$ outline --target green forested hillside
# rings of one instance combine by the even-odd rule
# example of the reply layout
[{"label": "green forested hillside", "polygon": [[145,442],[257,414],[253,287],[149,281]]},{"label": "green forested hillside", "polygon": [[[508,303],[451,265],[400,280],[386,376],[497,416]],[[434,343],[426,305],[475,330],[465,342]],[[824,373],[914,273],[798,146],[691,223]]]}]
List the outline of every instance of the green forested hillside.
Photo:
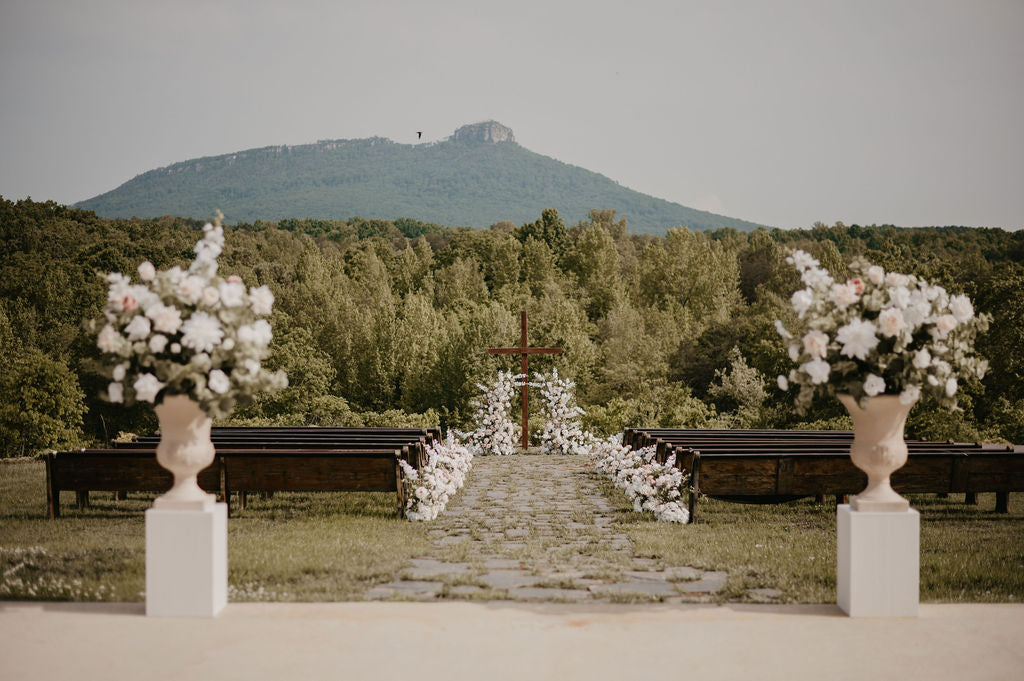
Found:
[{"label": "green forested hillside", "polygon": [[[994,314],[992,327],[979,346],[993,366],[985,381],[963,386],[960,412],[949,415],[924,401],[913,409],[909,435],[958,439],[995,438],[1024,443],[1024,231],[823,226],[803,231],[669,230],[664,237],[631,234],[612,211],[597,212],[569,227],[555,210],[544,210],[527,222],[481,230],[445,228],[413,220],[286,220],[229,227],[220,272],[240,274],[248,285],[268,284],[277,298],[270,368],[285,368],[291,387],[235,414],[238,420],[253,423],[371,424],[428,422],[465,426],[477,382],[490,380],[498,368],[515,368],[516,357],[486,355],[486,348],[519,342],[519,309],[529,311],[532,344],[564,347],[564,355],[532,357],[531,367],[574,377],[589,428],[607,434],[628,425],[791,427],[844,425],[842,408],[835,400],[818,403],[807,418],[798,416],[773,380],[790,362],[771,324],[790,315],[789,298],[798,280],[783,258],[790,247],[806,248],[840,277],[851,255],[862,254],[889,269],[918,273],[974,298],[977,310]],[[0,418],[0,453],[9,455],[95,441],[119,431],[146,432],[155,426],[151,408],[104,405],[97,396],[105,381],[86,369],[95,345],[81,330],[82,318],[98,318],[107,291],[103,275],[112,270],[130,274],[147,258],[159,268],[188,263],[202,223],[191,219],[104,219],[91,212],[55,204],[0,200]]]},{"label": "green forested hillside", "polygon": [[152,217],[174,215],[204,218],[220,208],[230,223],[298,217],[344,220],[357,215],[388,219],[410,216],[437,223],[483,228],[504,220],[521,223],[535,218],[543,208],[554,207],[571,222],[584,219],[591,208],[614,209],[627,218],[633,231],[660,234],[681,224],[697,230],[729,227],[746,231],[757,228],[755,224],[696,210],[630,190],[603,176],[530,151],[510,140],[494,142],[458,134],[475,126],[466,126],[445,142],[417,145],[400,144],[381,138],[324,141],[309,145],[270,147],[187,161],[144,173],[113,190],[77,204],[106,217]]}]

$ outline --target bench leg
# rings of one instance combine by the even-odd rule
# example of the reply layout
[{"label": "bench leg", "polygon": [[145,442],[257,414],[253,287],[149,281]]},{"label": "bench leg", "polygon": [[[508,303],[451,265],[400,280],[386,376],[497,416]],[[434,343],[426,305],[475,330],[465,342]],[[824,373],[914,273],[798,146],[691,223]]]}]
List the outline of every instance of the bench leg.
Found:
[{"label": "bench leg", "polygon": [[54,453],[47,453],[45,459],[46,481],[46,490],[48,517],[52,519],[59,517],[59,492],[55,487],[53,474],[54,458]]},{"label": "bench leg", "polygon": [[825,502],[825,495],[823,494],[818,494],[816,495],[815,496],[815,503],[822,504]]},{"label": "bench leg", "polygon": [[121,490],[119,491],[115,491],[113,497],[115,501],[123,501],[127,499],[128,495],[128,490]]},{"label": "bench leg", "polygon": [[76,502],[79,509],[82,510],[88,508],[89,504],[89,490],[81,490],[76,492]]},{"label": "bench leg", "polygon": [[977,494],[973,492],[966,492],[965,495],[965,499],[964,503],[967,505],[977,505],[978,501],[977,500]]},{"label": "bench leg", "polygon": [[1009,513],[1009,491],[996,492],[996,499],[995,512],[1000,513]]},{"label": "bench leg", "polygon": [[835,497],[835,505],[837,506],[842,505],[848,503],[848,495],[837,494]]},{"label": "bench leg", "polygon": [[240,510],[244,510],[247,505],[247,499],[246,492],[242,490],[238,490],[238,495],[239,501],[238,506]]}]

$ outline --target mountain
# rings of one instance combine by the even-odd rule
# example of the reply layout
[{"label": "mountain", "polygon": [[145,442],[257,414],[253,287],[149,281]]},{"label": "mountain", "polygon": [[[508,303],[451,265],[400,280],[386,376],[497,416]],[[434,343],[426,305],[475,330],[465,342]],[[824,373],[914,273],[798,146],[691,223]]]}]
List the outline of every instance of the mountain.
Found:
[{"label": "mountain", "polygon": [[733,228],[748,232],[759,225],[690,208],[633,191],[602,175],[533,152],[516,143],[512,130],[494,121],[460,127],[448,140],[427,144],[400,144],[381,137],[352,140],[326,140],[299,146],[273,146],[186,161],[143,173],[113,190],[76,204],[105,217],[155,217],[169,214],[204,219],[220,208],[229,222],[298,218],[345,219],[355,216],[389,219],[405,217],[448,225],[465,225],[482,228],[505,219],[519,224],[536,219],[544,208],[556,207],[568,225],[585,217],[590,209],[615,209],[627,219],[630,231],[660,234],[680,224],[695,229]]}]

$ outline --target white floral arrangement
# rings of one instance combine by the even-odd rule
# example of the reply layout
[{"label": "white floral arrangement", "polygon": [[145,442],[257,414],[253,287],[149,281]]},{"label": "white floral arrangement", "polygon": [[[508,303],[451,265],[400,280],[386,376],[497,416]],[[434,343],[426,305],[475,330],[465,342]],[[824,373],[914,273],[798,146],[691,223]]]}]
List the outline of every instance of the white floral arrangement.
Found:
[{"label": "white floral arrangement", "polygon": [[137,267],[139,283],[133,284],[130,277],[116,272],[108,275],[109,291],[103,314],[106,322],[97,335],[97,345],[102,354],[103,372],[111,381],[102,397],[113,403],[161,402],[164,396],[185,395],[196,401],[207,414],[216,419],[227,416],[234,408],[249,403],[257,391],[278,389],[288,385],[284,372],[267,372],[262,365],[272,338],[271,326],[264,317],[271,315],[275,297],[267,286],[246,288],[239,276],[219,277],[217,259],[223,250],[224,236],[219,217],[204,226],[204,237],[194,246],[195,258],[187,271],[177,266],[159,272],[148,260]]},{"label": "white floral arrangement", "polygon": [[556,367],[550,376],[537,373],[531,386],[540,388],[543,401],[542,408],[544,423],[540,437],[542,454],[578,455],[588,452],[588,444],[592,438],[582,428],[579,417],[586,412],[576,405],[574,396],[575,384],[572,380],[560,378]]},{"label": "white floral arrangement", "polygon": [[428,463],[418,471],[404,461],[400,461],[400,466],[403,472],[403,486],[406,498],[405,516],[412,521],[428,521],[436,519],[459,489],[463,487],[467,475],[472,466],[473,455],[469,449],[458,441],[450,430],[445,439],[426,446]]},{"label": "white floral arrangement", "polygon": [[681,502],[683,488],[689,477],[674,466],[675,456],[671,455],[663,465],[655,460],[656,448],[652,446],[634,450],[622,444],[622,436],[620,434],[593,444],[590,453],[597,470],[611,479],[632,500],[634,510],[638,512],[651,511],[659,521],[686,524],[689,520],[689,511]]},{"label": "white floral arrangement", "polygon": [[511,403],[516,387],[515,381],[522,379],[521,375],[500,371],[495,380],[489,387],[478,383],[477,387],[481,392],[481,396],[470,404],[476,408],[472,418],[473,430],[460,434],[466,439],[468,447],[477,455],[511,455],[517,453],[520,435],[520,427],[511,417]]},{"label": "white floral arrangement", "polygon": [[844,283],[837,282],[810,254],[797,249],[786,260],[798,270],[805,288],[794,292],[791,302],[799,320],[798,328],[788,331],[778,319],[774,325],[787,344],[790,357],[798,366],[778,378],[779,389],[800,388],[795,400],[798,410],[805,413],[817,393],[852,395],[857,400],[883,394],[897,395],[901,404],[912,405],[924,394],[932,394],[943,405],[955,409],[959,382],[970,377],[983,378],[989,363],[973,354],[976,335],[987,330],[991,316],[984,314],[976,315],[971,300],[965,295],[950,295],[944,288],[912,275],[890,272],[859,257],[850,264],[853,277]]}]

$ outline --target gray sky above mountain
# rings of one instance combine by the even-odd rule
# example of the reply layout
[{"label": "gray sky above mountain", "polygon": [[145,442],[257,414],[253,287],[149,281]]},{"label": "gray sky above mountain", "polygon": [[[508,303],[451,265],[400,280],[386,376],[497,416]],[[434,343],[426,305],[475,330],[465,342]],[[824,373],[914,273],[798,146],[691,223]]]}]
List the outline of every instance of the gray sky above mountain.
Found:
[{"label": "gray sky above mountain", "polygon": [[139,173],[181,160],[263,146],[380,135],[404,143],[442,140],[462,124],[494,119],[512,128],[519,143],[536,152],[607,175],[627,187],[693,207],[781,227],[807,227],[816,220],[864,224],[1024,226],[1024,2],[935,0],[630,2],[604,4],[587,1],[433,2],[379,0],[330,2],[239,0],[187,2],[0,0],[0,195],[75,202],[114,188]]}]

